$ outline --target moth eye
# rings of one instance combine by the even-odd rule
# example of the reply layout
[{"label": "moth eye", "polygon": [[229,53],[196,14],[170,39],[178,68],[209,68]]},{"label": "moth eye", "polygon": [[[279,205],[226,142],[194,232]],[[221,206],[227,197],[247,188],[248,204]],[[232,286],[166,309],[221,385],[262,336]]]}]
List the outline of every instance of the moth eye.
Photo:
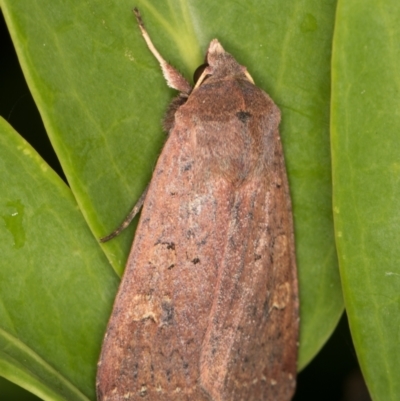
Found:
[{"label": "moth eye", "polygon": [[193,80],[195,84],[196,84],[199,79],[203,73],[204,71],[208,66],[208,65],[209,64],[205,63],[201,65],[200,65],[195,71],[193,75]]}]

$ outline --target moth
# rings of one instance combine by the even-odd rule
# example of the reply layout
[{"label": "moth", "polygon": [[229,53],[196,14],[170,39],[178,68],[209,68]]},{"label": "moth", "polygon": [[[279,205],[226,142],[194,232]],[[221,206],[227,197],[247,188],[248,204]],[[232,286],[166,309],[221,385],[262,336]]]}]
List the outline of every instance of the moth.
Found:
[{"label": "moth", "polygon": [[125,227],[143,204],[140,220],[104,340],[97,375],[97,395],[99,401],[141,400],[214,401],[290,401],[295,388],[299,313],[296,265],[291,202],[279,131],[280,111],[268,95],[256,86],[251,76],[215,39],[211,41],[198,79],[193,89],[182,75],[162,58],[149,38],[138,11],[134,10],[143,36],[150,50],[160,63],[167,84],[181,93],[173,100],[164,122],[168,137],[157,163],[148,189],[122,226],[105,239],[110,239]]}]

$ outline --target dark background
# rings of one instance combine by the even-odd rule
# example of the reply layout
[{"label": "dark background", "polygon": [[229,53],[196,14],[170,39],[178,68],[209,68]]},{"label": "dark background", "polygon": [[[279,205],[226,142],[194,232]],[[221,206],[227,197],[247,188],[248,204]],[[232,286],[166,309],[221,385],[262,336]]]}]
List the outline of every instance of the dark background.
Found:
[{"label": "dark background", "polygon": [[[346,316],[344,315],[334,333],[318,355],[298,376],[297,391],[293,401],[370,401],[368,394],[359,369],[347,322]],[[47,136],[39,113],[27,86],[18,61],[2,15],[0,15],[0,86],[1,90],[0,105],[0,115],[8,121],[40,154],[65,181],[60,165]],[[32,401],[40,399],[0,377],[0,401]]]}]

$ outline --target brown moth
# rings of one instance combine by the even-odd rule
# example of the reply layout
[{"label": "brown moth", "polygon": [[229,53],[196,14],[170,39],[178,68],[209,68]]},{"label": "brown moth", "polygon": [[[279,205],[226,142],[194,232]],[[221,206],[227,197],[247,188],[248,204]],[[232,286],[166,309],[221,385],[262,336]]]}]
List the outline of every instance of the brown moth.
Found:
[{"label": "brown moth", "polygon": [[163,59],[152,44],[137,10],[135,10],[140,28],[148,46],[160,63],[168,85],[180,91],[180,95],[172,102],[165,121],[169,135],[158,161],[148,190],[121,228],[104,239],[110,239],[125,227],[143,203],[143,210],[103,344],[97,375],[97,393],[99,401],[124,401],[129,400],[170,401],[282,401],[291,399],[295,386],[299,316],[296,266],[291,204],[279,131],[280,111],[268,95],[256,86],[247,71],[214,38],[208,48],[204,69],[194,88],[171,66]]}]

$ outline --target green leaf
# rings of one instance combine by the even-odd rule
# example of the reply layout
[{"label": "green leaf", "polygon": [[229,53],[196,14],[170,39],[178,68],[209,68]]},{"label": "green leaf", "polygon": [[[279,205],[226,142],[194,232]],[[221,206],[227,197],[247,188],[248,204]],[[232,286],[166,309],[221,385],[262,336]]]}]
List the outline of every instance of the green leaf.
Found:
[{"label": "green leaf", "polygon": [[394,401],[400,400],[400,383],[398,379],[400,360],[398,349],[399,336],[400,290],[400,207],[400,166],[399,151],[400,147],[399,76],[400,54],[400,5],[398,1],[347,0],[339,2],[335,32],[333,60],[332,135],[334,202],[336,236],[344,296],[352,335],[358,358],[373,400]]},{"label": "green leaf", "polygon": [[[97,0],[87,2],[55,1],[0,0],[1,6],[27,80],[79,207],[96,238],[109,234],[125,217],[146,186],[165,138],[161,130],[161,118],[174,92],[167,88],[158,65],[144,43],[131,11],[134,4],[139,7],[151,35],[161,54],[189,78],[195,67],[201,63],[210,40],[215,37],[248,69],[258,85],[271,95],[281,109],[283,116],[281,128],[293,200],[301,299],[301,330],[299,368],[305,366],[319,350],[334,329],[343,309],[334,243],[331,207],[331,180],[328,130],[330,89],[330,53],[336,1],[303,0],[231,2],[214,2],[210,0],[170,2],[164,1],[131,3],[125,0],[113,5]],[[133,236],[133,227],[119,237],[103,246],[104,252],[118,274],[122,272]],[[110,292],[114,291],[115,282],[111,281]]]},{"label": "green leaf", "polygon": [[0,208],[0,374],[46,400],[94,400],[94,380],[100,345],[118,283],[118,279],[86,224],[69,189],[26,142],[17,134],[0,118],[0,190],[2,194]]}]

